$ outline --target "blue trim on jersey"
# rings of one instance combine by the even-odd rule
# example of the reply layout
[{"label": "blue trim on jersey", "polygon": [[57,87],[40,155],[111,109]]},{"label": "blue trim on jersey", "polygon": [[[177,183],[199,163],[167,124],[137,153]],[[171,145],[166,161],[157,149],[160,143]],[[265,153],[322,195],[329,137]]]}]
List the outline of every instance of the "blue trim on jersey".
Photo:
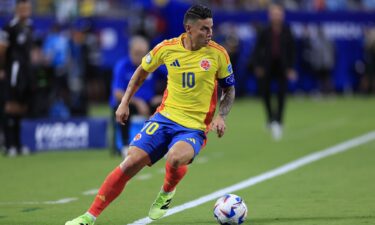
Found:
[{"label": "blue trim on jersey", "polygon": [[157,113],[149,119],[145,124],[142,129],[135,137],[131,142],[130,145],[140,148],[146,152],[149,156],[153,164],[162,158],[169,150],[173,145],[179,141],[184,141],[188,143],[193,147],[194,151],[194,157],[199,154],[200,151],[206,137],[205,133],[203,131],[194,129],[187,128],[176,123],[170,120],[159,113]]},{"label": "blue trim on jersey", "polygon": [[232,74],[222,79],[218,79],[219,84],[221,88],[224,88],[235,85],[235,78],[233,72]]}]

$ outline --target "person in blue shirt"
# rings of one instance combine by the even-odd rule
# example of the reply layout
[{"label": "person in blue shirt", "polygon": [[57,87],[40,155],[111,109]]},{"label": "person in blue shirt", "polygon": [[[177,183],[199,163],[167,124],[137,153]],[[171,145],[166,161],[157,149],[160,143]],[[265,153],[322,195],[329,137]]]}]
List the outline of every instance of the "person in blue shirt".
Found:
[{"label": "person in blue shirt", "polygon": [[[135,70],[141,63],[142,58],[149,52],[149,44],[147,40],[140,36],[133,36],[129,42],[129,55],[116,62],[113,73],[110,104],[112,110],[113,126],[113,152],[126,154],[127,147],[130,141],[130,124],[121,125],[115,121],[115,112],[120,102],[128,84]],[[162,95],[157,92],[163,93],[162,92],[159,81],[163,79],[162,73],[166,74],[166,71],[160,70],[149,75],[135,95],[130,103],[130,111],[133,118],[144,119],[148,118],[156,109],[156,108],[160,103],[162,99]],[[133,121],[131,117],[129,121]]]}]

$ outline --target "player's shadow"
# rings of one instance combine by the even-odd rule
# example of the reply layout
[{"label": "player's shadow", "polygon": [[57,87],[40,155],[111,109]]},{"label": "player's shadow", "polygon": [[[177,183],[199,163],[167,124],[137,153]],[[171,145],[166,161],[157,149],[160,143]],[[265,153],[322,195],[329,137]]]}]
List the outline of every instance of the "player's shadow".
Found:
[{"label": "player's shadow", "polygon": [[279,223],[295,222],[320,221],[322,222],[327,221],[327,222],[332,221],[354,220],[366,220],[374,222],[375,218],[375,215],[368,215],[366,216],[350,216],[332,217],[326,216],[328,217],[288,217],[282,218],[284,217],[274,218],[248,218],[245,224],[258,225],[266,225],[272,223],[272,224]]}]

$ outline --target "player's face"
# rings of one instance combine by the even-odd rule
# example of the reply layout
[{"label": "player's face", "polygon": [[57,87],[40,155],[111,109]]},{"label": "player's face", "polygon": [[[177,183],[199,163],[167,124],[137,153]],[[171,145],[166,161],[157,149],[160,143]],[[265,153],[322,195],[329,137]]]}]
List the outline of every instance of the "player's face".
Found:
[{"label": "player's face", "polygon": [[17,3],[16,9],[16,13],[18,17],[22,20],[24,20],[30,17],[31,15],[32,10],[31,3],[29,2],[22,2],[18,4]]},{"label": "player's face", "polygon": [[193,23],[192,23],[190,28],[187,32],[191,35],[191,38],[196,47],[203,47],[207,45],[212,38],[213,30],[213,19],[211,18],[206,18],[208,19],[198,20]]}]

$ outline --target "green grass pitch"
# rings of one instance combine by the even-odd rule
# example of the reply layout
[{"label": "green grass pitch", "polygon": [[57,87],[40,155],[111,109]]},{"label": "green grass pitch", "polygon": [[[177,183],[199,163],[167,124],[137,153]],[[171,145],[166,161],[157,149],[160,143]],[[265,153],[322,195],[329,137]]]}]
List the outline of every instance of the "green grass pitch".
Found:
[{"label": "green grass pitch", "polygon": [[[210,134],[208,144],[190,167],[187,175],[178,187],[176,195],[172,203],[172,207],[182,204],[273,169],[311,153],[327,148],[369,132],[375,130],[375,98],[335,98],[320,100],[293,97],[289,99],[287,105],[283,140],[279,142],[273,141],[265,125],[264,109],[258,99],[241,99],[236,102],[227,121],[227,130],[223,139],[218,139],[214,134]],[[285,174],[236,192],[234,193],[244,198],[248,206],[248,218],[244,224],[257,225],[358,225],[375,224],[375,141],[371,141],[342,153],[325,158]],[[121,160],[119,157],[111,157],[108,150],[88,150],[39,153],[28,157],[8,158],[0,157],[0,225],[60,225],[86,211],[95,196],[83,193],[98,188],[105,177]],[[107,209],[97,221],[96,225],[124,225],[145,217],[154,198],[161,187],[165,160],[150,168],[146,168],[132,180],[128,184],[124,192]],[[214,200],[151,223],[154,224],[193,225],[217,225],[212,212]],[[94,110],[97,115],[109,115],[109,111],[104,107]],[[74,198],[77,200],[62,204],[51,204],[56,200]]]}]

